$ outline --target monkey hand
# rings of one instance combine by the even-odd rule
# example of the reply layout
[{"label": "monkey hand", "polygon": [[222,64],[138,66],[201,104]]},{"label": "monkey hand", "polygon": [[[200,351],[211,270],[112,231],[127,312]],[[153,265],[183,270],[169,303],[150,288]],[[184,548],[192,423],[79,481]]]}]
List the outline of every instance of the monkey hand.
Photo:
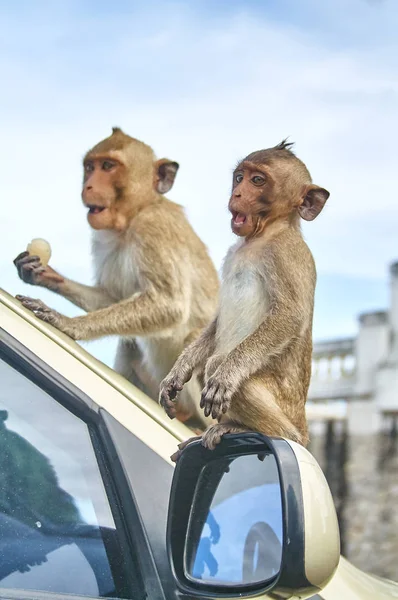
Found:
[{"label": "monkey hand", "polygon": [[34,299],[17,294],[16,299],[20,301],[23,306],[31,311],[41,320],[52,325],[61,331],[69,335],[72,339],[76,339],[73,329],[70,324],[71,320],[70,318],[62,315],[56,311],[48,307],[45,303],[38,299]]},{"label": "monkey hand", "polygon": [[205,368],[204,381],[207,382],[209,378],[210,378],[225,359],[225,355],[221,354],[215,354],[209,358],[206,363]]},{"label": "monkey hand", "polygon": [[42,286],[54,290],[56,289],[58,285],[64,281],[63,277],[50,267],[48,266],[43,266],[38,256],[31,255],[26,251],[19,254],[13,261],[17,269],[18,274],[21,280],[29,284]]},{"label": "monkey hand", "polygon": [[174,419],[177,413],[175,401],[176,401],[178,393],[182,390],[184,385],[191,378],[193,370],[186,365],[185,367],[178,369],[173,368],[167,377],[161,382],[160,387],[159,403],[164,409],[169,417],[169,418]]},{"label": "monkey hand", "polygon": [[204,409],[204,413],[207,418],[210,414],[213,419],[219,420],[223,414],[227,412],[230,406],[232,397],[237,389],[237,383],[233,375],[225,365],[221,364],[207,381],[201,395],[200,407]]}]

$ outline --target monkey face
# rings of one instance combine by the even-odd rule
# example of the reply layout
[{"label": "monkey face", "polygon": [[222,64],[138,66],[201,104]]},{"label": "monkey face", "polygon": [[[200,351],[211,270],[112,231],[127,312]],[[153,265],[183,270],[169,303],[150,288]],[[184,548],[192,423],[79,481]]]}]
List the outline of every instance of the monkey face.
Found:
[{"label": "monkey face", "polygon": [[113,229],[121,231],[126,229],[134,216],[147,204],[154,201],[158,201],[159,194],[167,193],[171,189],[179,167],[178,163],[165,158],[156,161],[152,149],[145,144],[126,135],[118,128],[114,128],[111,136],[100,142],[88,152],[84,160],[84,177],[82,195],[83,204],[88,208],[87,220],[93,229]]},{"label": "monkey face", "polygon": [[228,207],[232,215],[231,224],[232,231],[237,235],[243,237],[255,234],[264,218],[271,215],[273,206],[273,181],[265,171],[256,165],[250,165],[246,163],[241,163],[234,172],[232,192]]},{"label": "monkey face", "polygon": [[111,154],[102,156],[89,155],[84,162],[84,178],[82,194],[82,199],[84,204],[88,209],[87,219],[90,225],[93,229],[110,229],[115,228],[119,211],[115,209],[118,199],[123,196],[123,183],[124,165]]},{"label": "monkey face", "polygon": [[312,184],[310,175],[304,164],[288,150],[280,145],[274,149],[254,152],[241,162],[234,171],[232,192],[229,204],[229,209],[232,214],[231,226],[234,233],[242,237],[252,237],[262,234],[268,225],[277,220],[288,222],[297,221],[300,217],[306,220],[313,220],[321,212],[330,193],[323,188]]}]

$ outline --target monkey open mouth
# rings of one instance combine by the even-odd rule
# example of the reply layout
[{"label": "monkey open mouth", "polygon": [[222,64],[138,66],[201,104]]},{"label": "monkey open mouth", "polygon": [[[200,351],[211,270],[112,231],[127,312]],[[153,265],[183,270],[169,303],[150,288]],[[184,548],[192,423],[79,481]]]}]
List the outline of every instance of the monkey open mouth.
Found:
[{"label": "monkey open mouth", "polygon": [[87,205],[90,214],[98,214],[102,212],[106,208],[105,206],[91,205]]},{"label": "monkey open mouth", "polygon": [[246,221],[247,220],[247,216],[244,214],[236,211],[232,211],[232,217],[234,225],[238,227],[242,226]]}]

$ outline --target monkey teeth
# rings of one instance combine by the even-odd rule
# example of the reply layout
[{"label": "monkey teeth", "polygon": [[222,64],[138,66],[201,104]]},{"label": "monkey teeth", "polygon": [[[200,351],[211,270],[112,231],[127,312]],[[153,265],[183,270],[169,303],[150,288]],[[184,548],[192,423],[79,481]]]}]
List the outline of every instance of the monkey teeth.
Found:
[{"label": "monkey teeth", "polygon": [[233,220],[234,224],[239,226],[244,224],[246,222],[247,216],[242,213],[241,213],[234,211],[233,214]]}]

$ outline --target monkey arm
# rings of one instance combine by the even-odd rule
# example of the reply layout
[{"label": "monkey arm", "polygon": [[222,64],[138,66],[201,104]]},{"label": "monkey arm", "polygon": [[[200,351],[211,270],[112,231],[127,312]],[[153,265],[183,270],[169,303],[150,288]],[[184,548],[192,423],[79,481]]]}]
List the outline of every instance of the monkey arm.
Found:
[{"label": "monkey arm", "polygon": [[235,348],[226,356],[225,361],[221,364],[221,369],[227,368],[228,372],[234,372],[234,381],[237,388],[242,382],[267,365],[271,358],[279,355],[292,340],[298,337],[303,326],[303,319],[299,312],[295,310],[288,309],[284,307],[280,307],[268,315],[258,329],[248,336]]},{"label": "monkey arm", "polygon": [[204,365],[207,360],[215,351],[215,337],[217,325],[217,319],[214,319],[207,327],[203,329],[199,336],[185,348],[177,360],[175,364],[176,367],[183,364],[188,364],[192,366],[192,369],[198,368]]},{"label": "monkey arm", "polygon": [[66,298],[79,307],[88,312],[108,306],[114,302],[114,301],[104,289],[85,285],[78,283],[64,277],[48,265],[42,266],[39,256],[31,256],[25,251],[18,255],[14,261],[18,274],[22,281],[31,285],[43,287]]},{"label": "monkey arm", "polygon": [[59,328],[75,340],[90,340],[109,335],[125,335],[132,336],[153,334],[177,325],[184,317],[184,304],[168,297],[163,297],[160,292],[151,291],[137,294],[128,299],[101,309],[91,312],[86,315],[70,318],[62,317]]},{"label": "monkey arm", "polygon": [[170,372],[160,384],[159,402],[170,418],[176,417],[176,406],[173,400],[191,378],[195,368],[203,367],[206,361],[215,350],[215,337],[217,325],[217,319],[214,319],[190,345],[185,348],[178,358]]},{"label": "monkey arm", "polygon": [[131,298],[102,309],[97,310],[82,316],[69,318],[48,307],[42,301],[19,295],[15,296],[24,306],[33,312],[40,319],[51,324],[75,340],[92,340],[103,336],[116,335],[125,335],[134,336],[155,333],[176,326],[184,317],[184,308],[183,304],[160,297],[153,293],[138,293]]},{"label": "monkey arm", "polygon": [[107,307],[114,303],[114,299],[102,288],[98,286],[88,286],[69,279],[63,279],[63,282],[58,284],[57,288],[52,290],[70,301],[87,312],[91,312],[103,308]]}]

